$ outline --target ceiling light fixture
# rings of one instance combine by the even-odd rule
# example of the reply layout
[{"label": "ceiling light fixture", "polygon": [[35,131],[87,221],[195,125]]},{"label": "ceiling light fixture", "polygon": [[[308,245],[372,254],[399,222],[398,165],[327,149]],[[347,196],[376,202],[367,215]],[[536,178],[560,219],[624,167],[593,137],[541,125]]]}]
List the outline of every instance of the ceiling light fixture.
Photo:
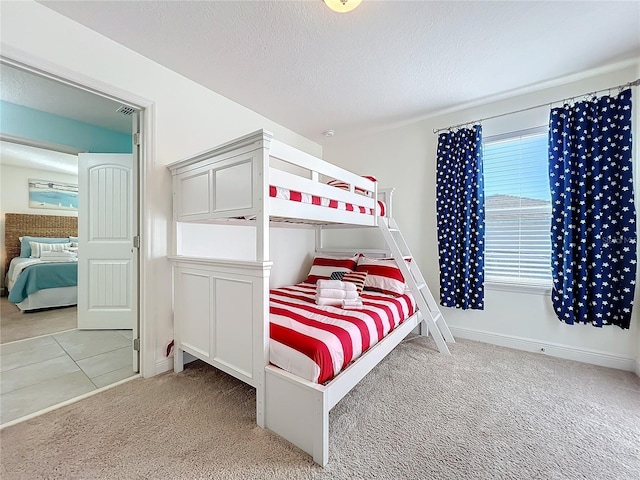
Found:
[{"label": "ceiling light fixture", "polygon": [[326,5],[332,10],[339,13],[346,13],[351,11],[355,9],[363,0],[323,0]]}]

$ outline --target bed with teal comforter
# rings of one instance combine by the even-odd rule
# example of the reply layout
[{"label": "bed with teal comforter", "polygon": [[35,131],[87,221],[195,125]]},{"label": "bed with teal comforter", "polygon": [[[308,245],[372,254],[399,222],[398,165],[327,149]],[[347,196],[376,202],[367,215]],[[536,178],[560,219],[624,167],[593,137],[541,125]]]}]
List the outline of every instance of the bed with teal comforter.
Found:
[{"label": "bed with teal comforter", "polygon": [[16,304],[20,303],[30,295],[40,290],[61,287],[77,286],[78,270],[78,262],[52,262],[50,263],[40,263],[27,266],[20,274],[11,288],[8,299],[11,302]]}]

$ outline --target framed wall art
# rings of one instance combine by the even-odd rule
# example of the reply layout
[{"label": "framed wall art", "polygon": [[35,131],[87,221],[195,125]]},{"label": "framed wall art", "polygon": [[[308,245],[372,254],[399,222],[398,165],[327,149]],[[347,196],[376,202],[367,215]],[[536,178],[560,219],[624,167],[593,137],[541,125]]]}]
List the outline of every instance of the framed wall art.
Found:
[{"label": "framed wall art", "polygon": [[54,181],[29,179],[29,207],[33,208],[78,211],[78,185]]}]

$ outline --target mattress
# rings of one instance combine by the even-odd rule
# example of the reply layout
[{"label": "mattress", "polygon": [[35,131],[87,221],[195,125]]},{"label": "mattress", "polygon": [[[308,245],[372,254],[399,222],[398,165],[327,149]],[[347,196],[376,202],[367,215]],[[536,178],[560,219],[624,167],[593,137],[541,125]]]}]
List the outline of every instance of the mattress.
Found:
[{"label": "mattress", "polygon": [[71,286],[67,287],[51,288],[37,291],[31,294],[25,300],[15,305],[22,311],[27,311],[47,308],[62,307],[77,305],[77,297],[78,287]]},{"label": "mattress", "polygon": [[334,377],[367,350],[373,346],[415,312],[416,308],[414,300],[410,293],[398,296],[366,291],[362,294],[363,308],[351,310],[328,306],[318,306],[315,302],[316,285],[303,283],[288,287],[270,290],[270,363],[314,383],[325,383]]},{"label": "mattress", "polygon": [[77,261],[67,262],[50,262],[39,259],[23,258],[14,258],[11,262],[7,278],[7,284],[9,291],[8,300],[13,303],[18,304],[22,302],[29,296],[38,291],[63,287],[77,287]]},{"label": "mattress", "polygon": [[[355,212],[359,212],[363,214],[370,215],[374,214],[373,209],[327,198],[287,189],[282,187],[270,186],[270,197],[297,202],[311,204],[329,208]],[[378,211],[376,212],[378,216],[385,216],[386,208],[384,202],[378,201],[377,205]]]}]

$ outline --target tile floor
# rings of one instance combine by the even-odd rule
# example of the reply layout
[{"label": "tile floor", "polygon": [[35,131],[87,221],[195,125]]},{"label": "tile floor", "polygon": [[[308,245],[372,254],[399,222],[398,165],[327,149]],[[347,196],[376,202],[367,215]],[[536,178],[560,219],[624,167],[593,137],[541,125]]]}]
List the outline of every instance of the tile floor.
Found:
[{"label": "tile floor", "polygon": [[0,345],[0,425],[76,397],[134,375],[132,367],[132,330],[96,330],[88,331],[72,330],[59,333]]},{"label": "tile floor", "polygon": [[0,343],[7,343],[32,338],[39,336],[53,334],[77,328],[77,306],[66,307],[23,312],[15,305],[8,301],[7,297],[0,297]]}]

